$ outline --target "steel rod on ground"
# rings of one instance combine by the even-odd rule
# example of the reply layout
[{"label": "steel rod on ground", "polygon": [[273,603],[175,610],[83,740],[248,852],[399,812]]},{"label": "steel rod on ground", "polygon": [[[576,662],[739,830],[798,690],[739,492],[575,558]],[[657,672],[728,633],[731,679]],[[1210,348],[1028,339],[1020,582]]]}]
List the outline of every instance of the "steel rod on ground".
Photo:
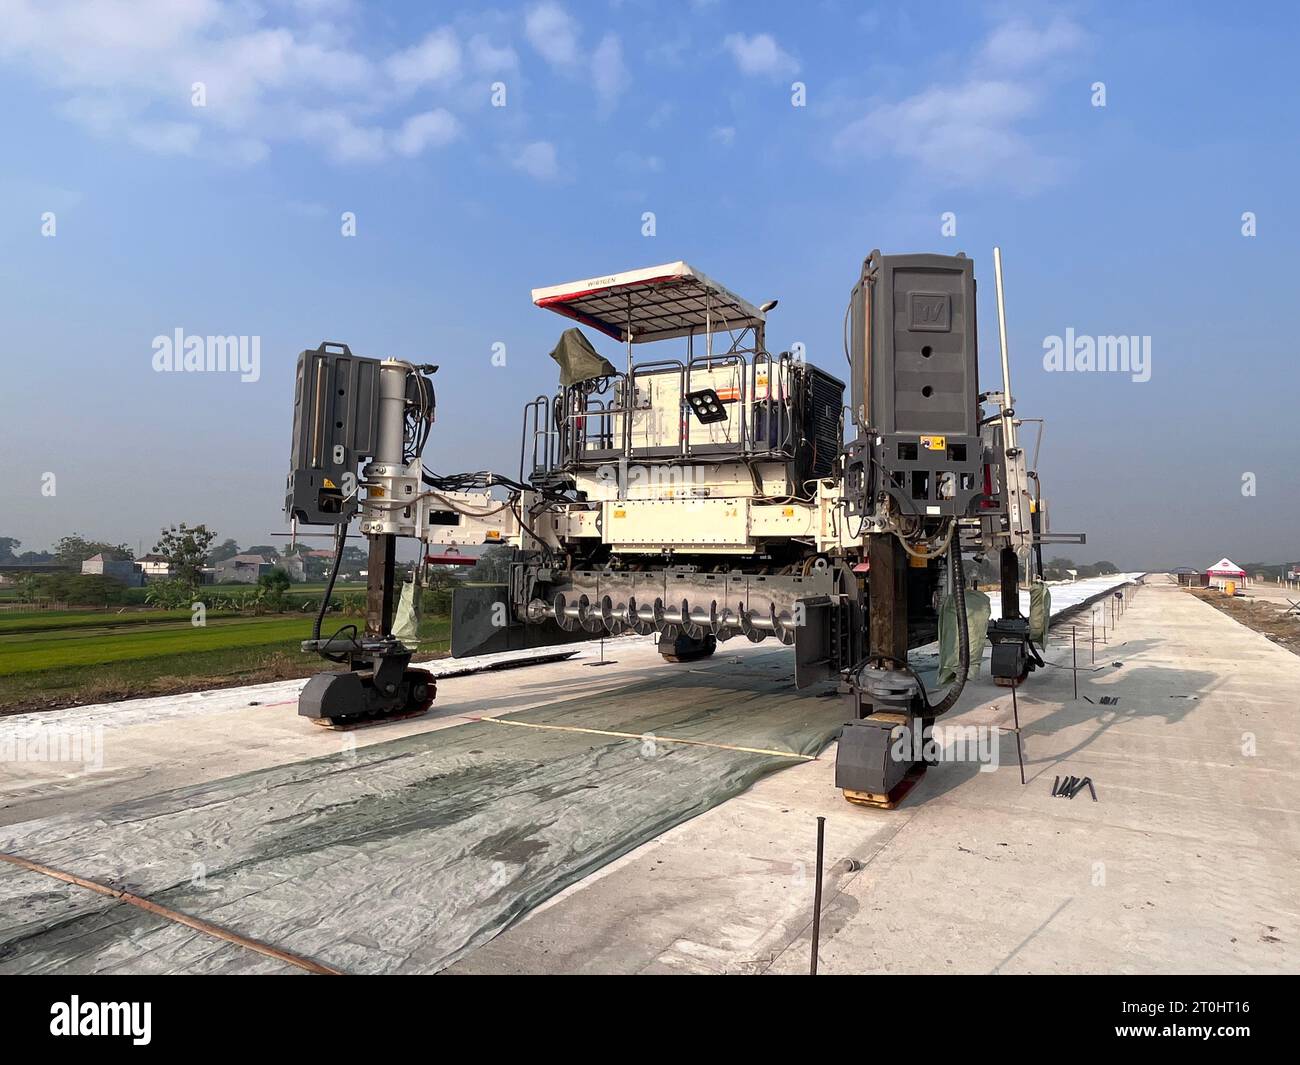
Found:
[{"label": "steel rod on ground", "polygon": [[1026,783],[1025,777],[1020,727],[1018,716],[1017,685],[1012,687],[1013,719],[1015,726],[1017,753],[1020,775],[1022,786]]},{"label": "steel rod on ground", "polygon": [[1076,631],[1073,625],[1071,629],[1072,643],[1072,667],[1073,689],[1073,696],[1076,702],[1078,698],[1077,675],[1077,648]]},{"label": "steel rod on ground", "polygon": [[825,816],[817,816],[817,834],[814,907],[810,967],[810,975],[817,975],[820,931],[820,917],[822,902]]}]

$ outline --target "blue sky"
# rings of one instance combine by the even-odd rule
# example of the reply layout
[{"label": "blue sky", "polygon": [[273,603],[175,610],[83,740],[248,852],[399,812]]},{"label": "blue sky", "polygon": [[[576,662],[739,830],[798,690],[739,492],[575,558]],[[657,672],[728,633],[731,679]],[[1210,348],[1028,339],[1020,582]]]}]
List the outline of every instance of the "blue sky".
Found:
[{"label": "blue sky", "polygon": [[[360,5],[342,0],[0,3],[0,242],[0,301],[7,330],[0,407],[0,532],[38,550],[69,531],[150,548],[161,525],[200,521],[248,546],[280,531],[296,353],[328,338],[363,352],[438,362],[439,419],[426,459],[436,470],[517,469],[521,405],[556,382],[547,352],[567,322],[530,305],[532,287],[683,258],[755,302],[780,297],[767,331],[773,351],[802,341],[811,361],[842,373],[841,322],[846,299],[869,250],[967,252],[980,280],[982,387],[998,384],[991,247],[1004,248],[1017,411],[1049,420],[1041,467],[1056,529],[1089,531],[1089,546],[1060,552],[1131,567],[1300,558],[1297,334],[1290,325],[1297,226],[1297,14],[1283,5],[1131,4],[582,3]],[[174,333],[260,336],[261,378],[154,372],[152,338]],[[1151,336],[1152,377],[1044,371],[1044,338],[1075,334]],[[506,344],[507,366],[492,366],[493,344]],[[356,236],[341,235],[343,212],[355,214]],[[956,237],[941,232],[945,211],[956,215]],[[655,236],[642,236],[644,212],[655,213]],[[1244,212],[1254,212],[1256,236],[1242,235]],[[56,474],[54,496],[41,493],[43,474]]]}]

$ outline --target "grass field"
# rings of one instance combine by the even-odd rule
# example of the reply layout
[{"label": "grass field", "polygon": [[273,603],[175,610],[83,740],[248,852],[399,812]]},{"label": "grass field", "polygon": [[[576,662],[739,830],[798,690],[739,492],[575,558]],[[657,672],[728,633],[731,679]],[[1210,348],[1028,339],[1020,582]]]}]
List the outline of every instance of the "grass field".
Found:
[{"label": "grass field", "polygon": [[[117,613],[90,611],[11,613],[0,616],[0,713],[12,712],[309,675],[326,667],[318,657],[300,651],[300,642],[311,637],[312,615],[300,613],[256,617],[208,614],[204,627],[192,626],[189,611],[135,611]],[[425,618],[421,628],[420,655],[445,653],[449,645],[449,621],[444,617]],[[326,634],[357,619],[329,616],[323,629]]]}]

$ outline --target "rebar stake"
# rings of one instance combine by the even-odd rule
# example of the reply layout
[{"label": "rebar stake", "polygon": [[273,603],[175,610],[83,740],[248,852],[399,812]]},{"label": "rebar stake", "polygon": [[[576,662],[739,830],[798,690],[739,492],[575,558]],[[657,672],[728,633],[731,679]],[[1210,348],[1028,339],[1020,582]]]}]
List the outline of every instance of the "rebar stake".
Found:
[{"label": "rebar stake", "polygon": [[817,975],[820,931],[820,916],[822,904],[822,896],[825,816],[817,816],[817,836],[814,909],[810,966],[810,975]]},{"label": "rebar stake", "polygon": [[1013,714],[1013,718],[1015,725],[1016,742],[1021,782],[1023,787],[1026,782],[1025,778],[1020,728],[1018,717],[1017,685],[1012,690]]}]

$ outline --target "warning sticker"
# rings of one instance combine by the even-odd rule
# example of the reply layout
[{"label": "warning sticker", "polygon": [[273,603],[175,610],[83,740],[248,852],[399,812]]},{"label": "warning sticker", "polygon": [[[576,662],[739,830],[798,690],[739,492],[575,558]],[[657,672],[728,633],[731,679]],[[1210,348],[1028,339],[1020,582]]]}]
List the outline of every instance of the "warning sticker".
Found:
[{"label": "warning sticker", "polygon": [[942,451],[946,450],[946,436],[929,436],[923,435],[920,439],[921,445],[924,449],[935,451]]}]

